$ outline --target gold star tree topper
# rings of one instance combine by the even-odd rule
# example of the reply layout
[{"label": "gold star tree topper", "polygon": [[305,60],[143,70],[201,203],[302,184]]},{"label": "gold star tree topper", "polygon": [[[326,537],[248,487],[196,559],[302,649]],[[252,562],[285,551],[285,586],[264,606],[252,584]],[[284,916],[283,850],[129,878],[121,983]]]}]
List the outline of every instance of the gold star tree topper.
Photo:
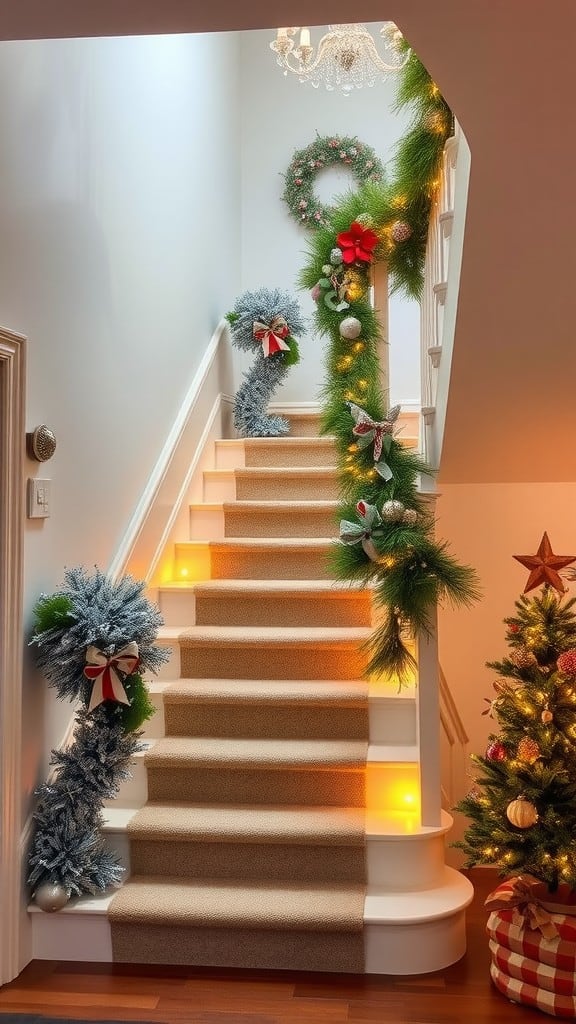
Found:
[{"label": "gold star tree topper", "polygon": [[566,589],[558,571],[576,561],[576,555],[554,555],[547,533],[545,532],[535,555],[514,555],[513,557],[531,571],[524,590],[524,594],[541,585],[549,585],[555,588],[560,594],[564,594]]}]

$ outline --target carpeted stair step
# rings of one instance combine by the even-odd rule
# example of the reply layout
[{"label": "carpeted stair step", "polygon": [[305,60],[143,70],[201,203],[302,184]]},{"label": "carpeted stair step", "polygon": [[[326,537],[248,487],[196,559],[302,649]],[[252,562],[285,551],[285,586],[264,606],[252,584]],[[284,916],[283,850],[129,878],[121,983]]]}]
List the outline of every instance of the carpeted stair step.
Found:
[{"label": "carpeted stair step", "polygon": [[296,738],[364,739],[368,737],[368,685],[361,681],[291,681],[220,679],[183,679],[166,687],[163,694],[165,727],[167,736],[186,736]]},{"label": "carpeted stair step", "polygon": [[363,806],[365,798],[365,768],[367,743],[359,740],[310,740],[166,737],[157,741],[145,756],[148,780],[148,799],[153,802],[172,800],[200,803],[261,804],[299,804],[321,806]]},{"label": "carpeted stair step", "polygon": [[333,883],[322,886],[312,883],[280,883],[264,885],[207,880],[203,881],[135,876],[114,897],[109,910],[114,960],[121,962],[203,965],[250,968],[356,972],[364,969],[362,933],[364,894],[362,885]]},{"label": "carpeted stair step", "polygon": [[313,537],[317,538],[336,537],[338,533],[338,502],[325,500],[315,502],[283,501],[247,501],[225,502],[222,505],[224,516],[224,537],[276,537],[280,538],[297,537]]},{"label": "carpeted stair step", "polygon": [[[212,580],[194,585],[195,609],[195,623],[199,625],[294,626],[358,627],[370,626],[372,621],[372,606],[371,591],[360,586],[315,580],[269,580]],[[194,621],[181,617],[179,621]]]},{"label": "carpeted stair step", "polygon": [[131,869],[133,874],[163,877],[236,879],[245,881],[295,879],[308,882],[364,882],[365,873],[364,812],[358,808],[311,808],[272,806],[259,807],[218,805],[199,805],[171,802],[164,804],[148,804],[135,814],[128,827],[131,849]]},{"label": "carpeted stair step", "polygon": [[184,631],[179,635],[181,674],[188,678],[291,679],[312,679],[356,680],[364,676],[369,654],[362,648],[372,632],[367,628],[273,627],[269,626],[247,627],[196,626]]},{"label": "carpeted stair step", "polygon": [[245,467],[300,467],[304,466],[313,467],[327,466],[331,467],[335,465],[337,460],[336,442],[334,436],[312,437],[295,437],[288,436],[279,438],[244,438]]},{"label": "carpeted stair step", "polygon": [[236,499],[241,500],[291,500],[295,501],[310,500],[336,500],[339,496],[339,487],[335,465],[322,467],[257,467],[236,469],[234,473],[236,485]]},{"label": "carpeted stair step", "polygon": [[[212,579],[329,579],[334,577],[328,561],[333,542],[330,538],[266,538],[241,537],[209,542],[209,547]],[[188,546],[184,543],[176,546],[176,562],[188,556]]]}]

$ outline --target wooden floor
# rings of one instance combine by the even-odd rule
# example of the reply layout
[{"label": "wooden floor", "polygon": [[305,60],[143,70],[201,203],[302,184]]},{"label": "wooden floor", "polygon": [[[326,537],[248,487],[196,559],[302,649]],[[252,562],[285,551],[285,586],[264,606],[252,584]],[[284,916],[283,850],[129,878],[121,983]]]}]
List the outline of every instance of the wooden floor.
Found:
[{"label": "wooden floor", "polygon": [[0,990],[0,1024],[2,1013],[30,1013],[87,1020],[143,1021],[188,1024],[333,1024],[340,1022],[393,1022],[399,1024],[499,1024],[546,1020],[540,1012],[511,1004],[492,987],[488,973],[488,947],[484,930],[487,915],[482,900],[494,885],[494,874],[482,870],[469,873],[477,893],[468,914],[468,953],[459,963],[438,973],[418,976],[340,975],[234,971],[225,970],[66,963],[36,961],[30,964],[18,979]]}]

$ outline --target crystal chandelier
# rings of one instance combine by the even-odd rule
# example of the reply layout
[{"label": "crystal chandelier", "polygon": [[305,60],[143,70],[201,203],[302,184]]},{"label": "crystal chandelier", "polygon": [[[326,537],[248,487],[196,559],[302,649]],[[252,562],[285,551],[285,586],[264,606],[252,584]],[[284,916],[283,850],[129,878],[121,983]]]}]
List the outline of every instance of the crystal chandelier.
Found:
[{"label": "crystal chandelier", "polygon": [[[410,56],[411,51],[402,47],[403,37],[395,24],[388,22],[380,30],[386,53],[385,59],[379,55],[373,38],[364,24],[330,25],[329,30],[320,40],[316,49],[311,44],[309,27],[278,28],[276,38],[269,45],[276,54],[278,64],[286,75],[290,72],[298,76],[300,82],[309,82],[317,89],[322,82],[329,91],[339,87],[346,96],[355,88],[372,85],[404,67]],[[298,46],[293,38],[300,31]]]}]

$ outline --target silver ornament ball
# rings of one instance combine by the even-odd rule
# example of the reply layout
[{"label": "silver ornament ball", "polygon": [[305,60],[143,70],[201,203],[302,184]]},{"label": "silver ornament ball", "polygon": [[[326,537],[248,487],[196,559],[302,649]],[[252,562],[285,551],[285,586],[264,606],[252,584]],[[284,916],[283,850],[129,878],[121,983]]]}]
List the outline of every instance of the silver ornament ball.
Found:
[{"label": "silver ornament ball", "polygon": [[333,266],[339,266],[343,261],[343,255],[341,249],[335,247],[331,250],[330,255],[330,264]]},{"label": "silver ornament ball", "polygon": [[384,503],[381,510],[382,519],[387,522],[398,522],[402,520],[406,511],[404,505],[399,500],[389,500]]},{"label": "silver ornament ball", "polygon": [[35,902],[44,912],[51,913],[61,910],[69,901],[69,897],[64,887],[57,882],[45,882],[39,886],[35,893]]},{"label": "silver ornament ball", "polygon": [[349,316],[351,317],[345,317],[341,322],[339,326],[339,332],[342,337],[348,340],[353,340],[359,337],[362,329],[361,322],[355,317]]}]

